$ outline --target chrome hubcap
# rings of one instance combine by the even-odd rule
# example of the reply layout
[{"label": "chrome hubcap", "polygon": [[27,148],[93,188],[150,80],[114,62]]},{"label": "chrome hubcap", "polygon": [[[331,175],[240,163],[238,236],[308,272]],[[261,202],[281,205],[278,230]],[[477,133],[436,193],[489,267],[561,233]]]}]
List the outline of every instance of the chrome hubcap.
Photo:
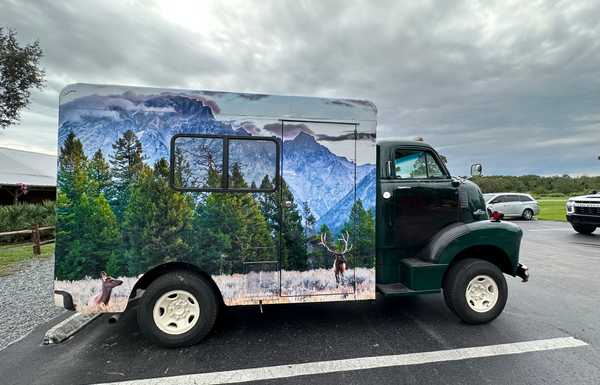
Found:
[{"label": "chrome hubcap", "polygon": [[153,311],[153,318],[156,325],[162,332],[172,335],[177,335],[182,334],[192,329],[198,321],[200,313],[200,307],[194,295],[184,290],[173,290],[164,294],[156,301]]},{"label": "chrome hubcap", "polygon": [[479,313],[484,313],[492,309],[498,301],[499,295],[498,287],[495,281],[490,277],[486,275],[478,275],[471,280],[467,286],[466,293],[465,293],[468,306],[473,310]]}]

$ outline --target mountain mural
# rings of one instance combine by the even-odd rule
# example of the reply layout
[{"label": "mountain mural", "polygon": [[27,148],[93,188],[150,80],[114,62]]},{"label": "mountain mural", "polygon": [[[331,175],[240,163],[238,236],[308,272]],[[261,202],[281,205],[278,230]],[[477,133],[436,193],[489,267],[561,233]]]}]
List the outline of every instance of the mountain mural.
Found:
[{"label": "mountain mural", "polygon": [[[339,231],[346,221],[349,213],[354,203],[355,196],[355,192],[351,190],[317,221],[317,229],[323,224],[326,224],[334,233]],[[375,207],[376,189],[376,171],[373,166],[368,173],[360,181],[356,187],[356,199],[361,200],[365,209],[370,209]]]},{"label": "mountain mural", "polygon": [[[85,96],[61,105],[59,146],[63,144],[69,132],[73,132],[83,143],[86,155],[90,156],[100,148],[107,158],[113,153],[112,144],[128,130],[133,130],[142,144],[146,163],[152,163],[161,158],[169,158],[170,138],[177,133],[199,133],[237,135],[250,135],[242,127],[233,127],[231,123],[216,120],[213,110],[205,101],[194,97],[170,94],[144,96],[128,93],[116,96]],[[339,229],[348,216],[353,203],[355,177],[358,182],[356,198],[362,200],[366,209],[374,207],[375,191],[375,166],[370,164],[356,166],[353,161],[335,154],[309,134],[301,132],[293,139],[284,141],[283,148],[282,173],[299,207],[307,201],[319,224],[326,224],[335,231]],[[257,147],[256,151],[244,153],[245,161],[256,165],[255,170],[267,169],[266,162],[272,162],[263,149]],[[248,170],[247,180],[258,183],[264,175]]]}]

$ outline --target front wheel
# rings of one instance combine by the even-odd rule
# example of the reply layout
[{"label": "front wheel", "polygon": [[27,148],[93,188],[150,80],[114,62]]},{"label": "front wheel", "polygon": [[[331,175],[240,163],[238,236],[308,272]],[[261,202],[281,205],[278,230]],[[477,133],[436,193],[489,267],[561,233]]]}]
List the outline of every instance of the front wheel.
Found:
[{"label": "front wheel", "polygon": [[572,224],[572,226],[576,232],[583,234],[588,235],[592,234],[595,230],[597,226],[592,225],[576,224]]},{"label": "front wheel", "polygon": [[464,259],[451,267],[444,282],[444,296],[447,306],[463,321],[470,324],[479,324],[489,322],[498,317],[505,307],[508,295],[507,285],[503,274],[497,266],[484,260],[476,259]]},{"label": "front wheel", "polygon": [[156,344],[165,347],[172,348],[192,345],[198,342],[208,334],[214,325],[217,316],[218,302],[214,291],[209,283],[204,278],[188,272],[178,271],[165,274],[152,282],[143,295],[137,316],[139,327],[146,337]]}]

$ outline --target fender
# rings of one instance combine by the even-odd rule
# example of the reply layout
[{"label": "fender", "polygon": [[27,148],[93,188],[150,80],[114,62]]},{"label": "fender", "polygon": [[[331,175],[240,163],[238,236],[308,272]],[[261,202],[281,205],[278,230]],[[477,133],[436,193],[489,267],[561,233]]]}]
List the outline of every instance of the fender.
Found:
[{"label": "fender", "polygon": [[503,251],[509,259],[510,265],[510,270],[505,272],[514,276],[517,272],[519,257],[519,251],[522,235],[522,231],[520,227],[510,222],[494,222],[485,220],[469,223],[458,223],[448,226],[437,233],[426,248],[420,253],[419,258],[431,263],[449,265],[457,255],[470,248],[477,247],[494,247]]}]

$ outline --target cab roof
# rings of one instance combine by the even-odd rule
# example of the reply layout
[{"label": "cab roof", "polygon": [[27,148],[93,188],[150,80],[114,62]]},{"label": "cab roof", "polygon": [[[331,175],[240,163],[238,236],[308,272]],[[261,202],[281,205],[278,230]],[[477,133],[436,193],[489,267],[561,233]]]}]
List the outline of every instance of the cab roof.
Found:
[{"label": "cab roof", "polygon": [[403,147],[403,146],[410,147],[421,147],[426,148],[433,149],[433,146],[425,142],[412,140],[398,139],[391,138],[381,139],[377,138],[377,145],[387,146],[391,145]]}]

